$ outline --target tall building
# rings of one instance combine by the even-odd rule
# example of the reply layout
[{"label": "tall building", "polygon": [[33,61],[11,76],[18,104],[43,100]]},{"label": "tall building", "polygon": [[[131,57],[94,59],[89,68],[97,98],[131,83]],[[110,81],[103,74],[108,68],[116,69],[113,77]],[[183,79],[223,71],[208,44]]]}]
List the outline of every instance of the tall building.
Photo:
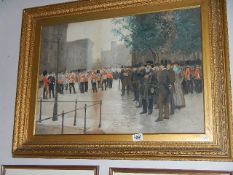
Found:
[{"label": "tall building", "polygon": [[92,55],[93,42],[89,39],[85,39],[68,42],[66,41],[67,33],[67,29],[68,25],[56,25],[54,26],[43,27],[41,33],[41,39],[40,62],[40,74],[45,70],[49,72],[56,72],[58,67],[58,72],[72,71],[91,69],[94,65]]},{"label": "tall building", "polygon": [[114,41],[112,41],[111,44],[111,49],[109,50],[102,50],[101,53],[101,63],[103,67],[118,67],[123,65],[124,66],[131,66],[132,64],[132,54],[131,56],[130,51],[125,45],[121,44],[118,44]]},{"label": "tall building", "polygon": [[81,39],[83,40],[78,40],[70,42],[67,42],[66,45],[67,49],[66,56],[65,61],[66,59],[66,70],[68,71],[75,70],[73,71],[81,70],[92,69],[94,63],[93,62],[93,42],[89,39]]},{"label": "tall building", "polygon": [[66,52],[66,44],[67,26],[69,25],[57,25],[53,26],[43,27],[41,32],[41,36],[40,65],[40,73],[46,70],[49,72],[55,72],[57,67],[59,72],[61,71],[65,71],[66,67],[66,62],[65,58]]}]

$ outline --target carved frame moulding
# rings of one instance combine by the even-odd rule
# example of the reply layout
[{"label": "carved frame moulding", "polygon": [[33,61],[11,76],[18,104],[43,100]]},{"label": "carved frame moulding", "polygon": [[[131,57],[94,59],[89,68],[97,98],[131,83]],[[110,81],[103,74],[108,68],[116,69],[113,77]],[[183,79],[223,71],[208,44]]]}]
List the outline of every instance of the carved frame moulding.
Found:
[{"label": "carved frame moulding", "polygon": [[[151,160],[155,159],[164,160],[206,160],[227,161],[232,160],[232,134],[231,95],[229,65],[228,44],[226,9],[226,3],[222,0],[109,0],[88,0],[86,1],[72,2],[25,9],[23,13],[19,64],[18,70],[17,93],[15,107],[15,115],[14,134],[12,151],[14,157],[42,157],[104,159],[146,159]],[[156,133],[144,131],[141,135],[141,130],[130,132],[120,133],[120,126],[118,132],[110,133],[88,132],[88,128],[83,127],[84,133],[72,134],[64,134],[69,128],[64,127],[61,134],[38,134],[37,127],[43,119],[38,119],[35,115],[39,113],[40,102],[38,96],[42,91],[40,81],[42,62],[42,50],[50,47],[43,47],[43,42],[48,40],[53,34],[43,35],[44,29],[50,26],[68,25],[72,23],[92,22],[100,20],[117,18],[121,19],[128,16],[146,15],[153,14],[172,14],[176,12],[190,9],[199,9],[200,13],[200,27],[201,62],[203,81],[202,111],[203,117],[203,129],[198,132],[156,132]],[[51,48],[59,48],[58,40],[56,40],[54,45],[52,44]],[[103,113],[105,102],[97,103],[97,105],[102,104]],[[99,117],[99,112],[92,113],[93,116]],[[170,116],[171,119],[162,121],[163,122],[170,122],[173,116]],[[186,116],[192,118],[194,112]],[[62,53],[65,47],[57,50]],[[55,77],[59,77],[59,71],[58,69]],[[60,101],[61,94],[56,94]],[[102,124],[103,128],[105,119],[103,117]],[[59,117],[59,123],[61,120],[62,112]],[[161,123],[153,120],[155,124]],[[115,111],[110,114],[118,113],[118,111]],[[169,15],[165,20],[169,21]],[[60,63],[60,67],[66,63]],[[133,126],[135,123],[129,123]]]}]

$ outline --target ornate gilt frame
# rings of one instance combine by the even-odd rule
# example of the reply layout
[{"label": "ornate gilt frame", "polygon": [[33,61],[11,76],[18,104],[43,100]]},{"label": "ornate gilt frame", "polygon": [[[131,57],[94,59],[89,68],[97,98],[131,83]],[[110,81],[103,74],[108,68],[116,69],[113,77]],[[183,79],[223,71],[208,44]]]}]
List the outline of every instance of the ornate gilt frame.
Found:
[{"label": "ornate gilt frame", "polygon": [[[231,97],[227,35],[226,5],[224,0],[115,0],[91,0],[87,1],[72,2],[27,9],[23,11],[22,33],[21,36],[20,57],[18,71],[17,96],[16,99],[14,135],[12,152],[14,157],[47,157],[80,158],[121,159],[153,159],[186,160],[208,160],[229,161],[232,157],[232,142],[231,138],[232,134],[231,107]],[[123,134],[125,135],[65,135],[61,136],[57,135],[48,135],[44,136],[34,135],[34,121],[33,117],[35,112],[37,82],[39,58],[39,52],[40,32],[41,26],[63,23],[83,21],[113,17],[146,13],[174,9],[195,7],[201,6],[202,26],[202,33],[204,80],[204,93],[205,133],[201,134],[145,134],[142,142],[133,142],[131,135]]]}]

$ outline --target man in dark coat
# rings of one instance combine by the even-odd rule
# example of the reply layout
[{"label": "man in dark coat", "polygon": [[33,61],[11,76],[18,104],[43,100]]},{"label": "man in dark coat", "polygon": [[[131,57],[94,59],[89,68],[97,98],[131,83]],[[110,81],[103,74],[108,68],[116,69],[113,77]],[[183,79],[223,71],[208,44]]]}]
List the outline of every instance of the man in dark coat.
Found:
[{"label": "man in dark coat", "polygon": [[161,121],[164,119],[169,119],[169,104],[170,86],[169,75],[168,71],[165,66],[166,66],[164,62],[160,67],[160,71],[158,73],[158,77],[159,95],[159,116],[156,122]]},{"label": "man in dark coat", "polygon": [[52,98],[54,98],[54,94],[55,84],[55,78],[51,73],[48,77],[49,92],[49,97],[50,99],[52,94]]},{"label": "man in dark coat", "polygon": [[139,69],[137,68],[133,68],[132,71],[132,75],[131,77],[132,81],[131,79],[133,91],[134,95],[134,97],[133,101],[139,101],[139,80],[138,73]]},{"label": "man in dark coat", "polygon": [[152,114],[153,110],[153,103],[154,97],[157,91],[157,84],[158,86],[157,80],[153,71],[152,70],[151,65],[147,66],[145,72],[143,85],[141,90],[143,90],[142,93],[142,101],[143,111],[139,114],[145,114],[148,110],[148,115]]},{"label": "man in dark coat", "polygon": [[139,84],[138,100],[138,106],[135,107],[140,108],[142,107],[142,103],[143,89],[144,79],[145,71],[145,67],[143,66],[142,65],[139,69],[138,74],[137,72],[137,76]]},{"label": "man in dark coat", "polygon": [[175,71],[174,73],[173,68],[170,62],[167,64],[168,75],[169,74],[170,90],[169,100],[170,106],[170,113],[171,115],[174,114],[175,106],[174,101],[173,94],[175,91],[175,85],[174,87],[175,79]]},{"label": "man in dark coat", "polygon": [[125,90],[127,91],[127,95],[129,95],[129,93],[131,82],[131,72],[130,68],[123,68],[121,71],[121,76],[122,90],[121,89],[122,93],[121,96],[124,96],[125,94]]}]

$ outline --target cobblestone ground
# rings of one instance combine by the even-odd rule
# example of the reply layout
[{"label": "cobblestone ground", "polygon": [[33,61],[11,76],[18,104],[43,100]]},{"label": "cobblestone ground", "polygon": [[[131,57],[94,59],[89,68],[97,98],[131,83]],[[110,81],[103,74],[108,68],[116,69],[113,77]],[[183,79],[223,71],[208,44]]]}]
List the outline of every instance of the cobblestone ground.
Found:
[{"label": "cobblestone ground", "polygon": [[[74,125],[74,112],[66,114],[64,118],[64,134],[84,134],[84,105],[87,104],[86,127],[86,134],[110,134],[115,133],[119,134],[130,133],[204,133],[204,127],[203,100],[203,94],[196,94],[196,93],[185,95],[186,107],[179,110],[175,110],[175,114],[171,116],[169,120],[164,120],[160,122],[154,122],[158,117],[158,109],[155,108],[151,116],[146,114],[140,115],[142,108],[136,108],[136,104],[133,100],[133,94],[125,95],[122,98],[118,79],[113,82],[113,88],[105,91],[98,89],[98,93],[93,93],[89,86],[89,92],[82,94],[78,92],[75,94],[71,94],[67,91],[63,94],[58,94],[58,101],[74,101],[72,102],[58,102],[58,114],[62,113],[62,111],[67,112],[75,109],[75,100],[82,101],[91,101],[89,102],[78,102],[77,108],[83,108],[77,111],[77,118],[75,127]],[[59,116],[57,121],[52,121],[52,119],[45,120],[40,123],[36,121],[36,134],[61,134],[61,122],[62,124],[61,116]],[[54,99],[45,100],[42,105],[42,119],[51,117],[53,113]],[[100,107],[99,100],[102,100],[101,115],[101,123],[100,120]],[[37,108],[37,113],[36,118],[39,119],[39,102]],[[42,89],[40,89],[38,94],[42,94]],[[78,90],[78,85],[76,85],[76,90]]]}]

